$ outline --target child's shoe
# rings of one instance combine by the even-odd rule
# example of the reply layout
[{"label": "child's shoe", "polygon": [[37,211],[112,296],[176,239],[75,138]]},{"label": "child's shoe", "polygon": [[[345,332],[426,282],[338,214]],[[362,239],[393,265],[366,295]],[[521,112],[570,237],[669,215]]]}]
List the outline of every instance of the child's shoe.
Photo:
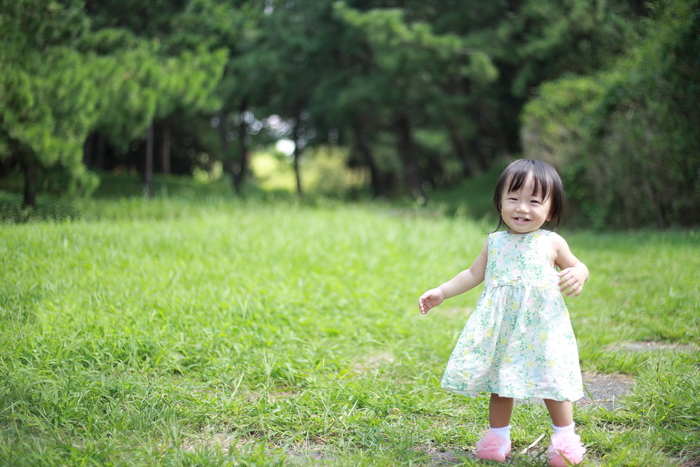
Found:
[{"label": "child's shoe", "polygon": [[511,444],[510,440],[504,438],[493,432],[488,432],[481,440],[476,443],[477,453],[477,457],[483,459],[504,462],[507,455],[509,455],[511,448]]},{"label": "child's shoe", "polygon": [[551,467],[567,467],[579,465],[583,460],[583,456],[586,450],[580,440],[579,436],[572,432],[557,434],[552,435],[550,446],[548,448],[548,452]]}]

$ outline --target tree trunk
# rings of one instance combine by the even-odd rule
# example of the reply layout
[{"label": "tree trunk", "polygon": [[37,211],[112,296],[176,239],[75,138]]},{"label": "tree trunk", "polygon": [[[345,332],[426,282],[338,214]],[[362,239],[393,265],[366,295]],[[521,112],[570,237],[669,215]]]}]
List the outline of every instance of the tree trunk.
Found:
[{"label": "tree trunk", "polygon": [[226,116],[223,111],[219,111],[216,116],[219,120],[218,130],[219,128],[219,135],[221,140],[222,160],[224,170],[230,174],[234,191],[238,194],[238,190],[233,176],[234,168],[233,160],[230,158],[229,149],[230,145],[227,136],[228,129],[226,120]]},{"label": "tree trunk", "polygon": [[154,141],[154,134],[153,123],[152,120],[148,128],[147,138],[146,157],[145,172],[144,176],[145,182],[145,192],[146,196],[150,198],[153,197],[153,163],[154,159],[153,155]]},{"label": "tree trunk", "polygon": [[223,165],[224,169],[231,177],[232,187],[238,196],[243,196],[243,189],[242,185],[246,175],[248,166],[248,151],[246,138],[247,130],[247,125],[243,119],[241,114],[246,110],[243,106],[239,116],[240,121],[238,126],[239,138],[239,149],[241,152],[240,161],[235,160],[230,152],[231,146],[227,136],[229,130],[225,113],[220,111],[217,115],[219,119],[220,123],[218,127],[221,140],[223,157]]},{"label": "tree trunk", "polygon": [[298,196],[303,199],[303,193],[301,176],[300,169],[300,160],[302,156],[302,148],[300,148],[300,138],[302,130],[299,125],[300,121],[300,110],[297,109],[295,116],[295,122],[293,130],[294,140],[295,145],[293,154],[294,156],[293,165],[296,178],[296,184]]},{"label": "tree trunk", "polygon": [[162,135],[162,146],[161,150],[162,166],[162,173],[166,175],[170,174],[171,170],[171,166],[170,162],[171,156],[171,131],[169,126],[165,124]]},{"label": "tree trunk", "polygon": [[446,180],[445,171],[444,167],[437,158],[432,158],[432,157],[427,159],[428,165],[424,175],[424,186],[427,181],[429,185],[432,189],[432,187],[444,185],[445,181],[449,182],[449,180]]},{"label": "tree trunk", "polygon": [[247,99],[243,99],[239,111],[240,118],[239,119],[238,134],[239,132],[239,162],[233,165],[233,177],[234,187],[238,195],[242,197],[243,189],[243,184],[247,176],[249,164],[249,154],[248,141],[246,140],[247,132],[247,124],[241,115],[247,110]]},{"label": "tree trunk", "polygon": [[415,151],[415,147],[411,135],[411,129],[409,120],[405,115],[401,114],[396,122],[396,126],[398,139],[397,144],[397,148],[403,167],[404,182],[406,187],[412,196],[416,199],[425,199],[425,193],[423,187],[423,180],[419,163]]},{"label": "tree trunk", "polygon": [[293,155],[294,155],[293,165],[296,178],[296,185],[298,196],[303,199],[303,193],[301,177],[300,170],[300,160],[302,153],[301,149],[299,147],[298,141],[295,137],[295,146]]},{"label": "tree trunk", "polygon": [[464,177],[469,178],[482,174],[482,172],[472,155],[469,154],[468,145],[462,138],[459,133],[454,122],[450,121],[449,126],[450,136],[453,148],[458,158],[462,163]]},{"label": "tree trunk", "polygon": [[24,175],[24,183],[23,202],[25,207],[36,207],[36,194],[35,190],[36,174],[36,168],[33,164],[26,162],[22,162],[21,164]]},{"label": "tree trunk", "polygon": [[366,139],[359,122],[355,121],[353,124],[353,132],[354,130],[356,144],[359,151],[364,156],[364,161],[370,171],[370,186],[375,197],[385,194],[383,189],[380,171],[376,163],[370,147],[366,140]]},{"label": "tree trunk", "polygon": [[469,145],[470,150],[471,148],[471,154],[475,156],[478,162],[477,166],[479,167],[481,173],[489,170],[493,163],[494,155],[487,153],[483,147],[485,145],[479,143],[475,138]]}]

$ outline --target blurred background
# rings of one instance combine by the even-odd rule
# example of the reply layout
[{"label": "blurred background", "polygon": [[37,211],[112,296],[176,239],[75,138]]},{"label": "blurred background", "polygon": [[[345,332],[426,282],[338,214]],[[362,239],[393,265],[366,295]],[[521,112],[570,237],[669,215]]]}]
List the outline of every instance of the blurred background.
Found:
[{"label": "blurred background", "polygon": [[552,162],[563,177],[574,222],[594,228],[664,228],[700,224],[700,0],[438,0],[117,0],[15,0],[0,1],[0,202],[30,209],[46,200],[85,197],[174,196],[185,187],[223,196],[324,196],[347,200],[390,200],[429,208],[439,202],[456,214],[472,196],[488,211],[493,181],[508,160],[524,156]]}]

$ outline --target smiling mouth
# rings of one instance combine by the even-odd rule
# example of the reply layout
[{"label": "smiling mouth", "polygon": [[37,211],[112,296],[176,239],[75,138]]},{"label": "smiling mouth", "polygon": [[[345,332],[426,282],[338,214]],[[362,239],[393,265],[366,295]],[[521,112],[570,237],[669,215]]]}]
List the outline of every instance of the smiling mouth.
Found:
[{"label": "smiling mouth", "polygon": [[515,217],[514,219],[517,221],[522,222],[529,221],[529,219],[520,217]]}]

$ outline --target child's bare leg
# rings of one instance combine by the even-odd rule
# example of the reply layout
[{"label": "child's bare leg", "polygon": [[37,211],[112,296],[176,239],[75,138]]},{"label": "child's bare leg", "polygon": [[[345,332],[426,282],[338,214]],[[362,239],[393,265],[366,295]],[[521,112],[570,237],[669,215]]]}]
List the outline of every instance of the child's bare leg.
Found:
[{"label": "child's bare leg", "polygon": [[492,392],[489,407],[489,419],[490,427],[489,431],[476,445],[478,458],[505,462],[506,457],[510,455],[511,446],[510,437],[510,422],[513,406],[513,398],[500,397]]},{"label": "child's bare leg", "polygon": [[489,421],[491,428],[497,428],[509,426],[513,408],[513,398],[501,397],[496,394],[492,393],[489,405]]},{"label": "child's bare leg", "polygon": [[570,401],[557,401],[549,399],[545,399],[544,402],[548,410],[554,426],[561,427],[565,427],[570,425],[574,422],[573,415],[572,405]]},{"label": "child's bare leg", "polygon": [[575,424],[573,420],[573,413],[571,401],[559,401],[544,399],[553,423],[554,434],[552,435],[551,442],[548,448],[548,455],[550,459],[550,466],[555,467],[564,467],[572,465],[578,465],[582,462],[586,450],[580,440],[579,436],[575,434]]}]

